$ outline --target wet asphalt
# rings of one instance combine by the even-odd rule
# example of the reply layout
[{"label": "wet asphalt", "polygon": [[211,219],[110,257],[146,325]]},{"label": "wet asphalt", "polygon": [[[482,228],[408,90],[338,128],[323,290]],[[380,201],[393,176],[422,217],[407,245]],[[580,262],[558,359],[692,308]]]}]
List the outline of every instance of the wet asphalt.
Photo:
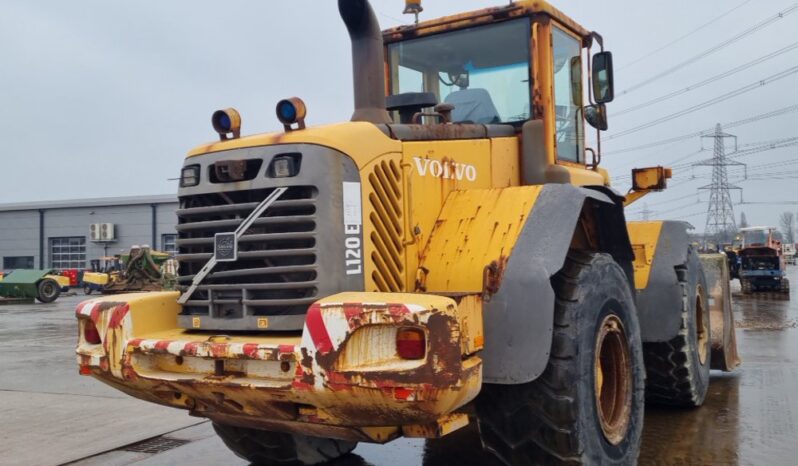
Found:
[{"label": "wet asphalt", "polygon": [[[67,296],[50,305],[22,305],[0,306],[0,465],[40,465],[72,464],[84,466],[101,465],[247,465],[226,449],[207,423],[181,412],[132,399],[89,378],[78,376],[74,355],[76,328],[73,309],[84,296]],[[778,294],[762,293],[743,297],[736,281],[732,284],[739,353],[744,363],[732,373],[714,372],[705,405],[697,409],[675,409],[647,408],[640,465],[798,465],[798,292],[794,291],[791,301]],[[330,464],[336,466],[450,466],[489,466],[494,463],[482,453],[475,429],[466,429],[437,441],[400,439],[385,445],[362,444],[350,455]],[[798,267],[788,270],[792,282],[798,286]]]}]

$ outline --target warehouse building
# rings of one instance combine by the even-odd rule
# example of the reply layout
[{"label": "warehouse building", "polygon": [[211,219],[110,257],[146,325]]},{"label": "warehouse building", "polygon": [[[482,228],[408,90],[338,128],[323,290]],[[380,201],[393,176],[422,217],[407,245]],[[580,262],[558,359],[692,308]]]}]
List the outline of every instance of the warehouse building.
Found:
[{"label": "warehouse building", "polygon": [[132,245],[150,245],[155,249],[175,253],[177,197],[173,195],[155,196],[142,196],[12,204],[0,204],[0,270],[34,268],[64,270],[69,269],[87,269],[91,267],[91,261],[127,252]]}]

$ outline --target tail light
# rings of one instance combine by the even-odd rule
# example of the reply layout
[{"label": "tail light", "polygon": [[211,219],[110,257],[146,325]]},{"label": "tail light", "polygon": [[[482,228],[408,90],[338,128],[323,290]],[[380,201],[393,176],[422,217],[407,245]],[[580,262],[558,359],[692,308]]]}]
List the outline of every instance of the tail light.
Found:
[{"label": "tail light", "polygon": [[92,344],[100,344],[101,340],[100,335],[96,327],[96,326],[92,320],[84,320],[83,333],[84,339],[87,343]]},{"label": "tail light", "polygon": [[402,328],[397,332],[396,342],[397,354],[404,359],[413,360],[424,359],[426,352],[426,339],[423,330],[415,328]]}]

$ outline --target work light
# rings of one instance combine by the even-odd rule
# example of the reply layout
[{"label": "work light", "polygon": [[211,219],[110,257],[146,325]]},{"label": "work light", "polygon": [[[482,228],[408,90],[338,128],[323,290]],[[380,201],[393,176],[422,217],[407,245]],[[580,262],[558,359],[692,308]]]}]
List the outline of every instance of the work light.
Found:
[{"label": "work light", "polygon": [[239,112],[233,108],[227,108],[229,109],[219,110],[213,113],[212,118],[212,124],[214,129],[219,135],[222,141],[229,139],[231,134],[234,139],[240,137],[241,119]]},{"label": "work light", "polygon": [[268,173],[270,177],[277,178],[293,177],[298,174],[301,157],[300,154],[288,154],[284,155],[279,155],[272,160]]},{"label": "work light", "polygon": [[183,168],[181,172],[180,185],[182,187],[190,187],[198,185],[200,180],[200,165],[191,165]]},{"label": "work light", "polygon": [[305,125],[304,121],[306,114],[306,107],[302,99],[294,96],[293,98],[281,100],[276,107],[276,112],[278,119],[284,126],[286,131],[292,131],[292,124],[298,124],[299,129],[304,129]]}]

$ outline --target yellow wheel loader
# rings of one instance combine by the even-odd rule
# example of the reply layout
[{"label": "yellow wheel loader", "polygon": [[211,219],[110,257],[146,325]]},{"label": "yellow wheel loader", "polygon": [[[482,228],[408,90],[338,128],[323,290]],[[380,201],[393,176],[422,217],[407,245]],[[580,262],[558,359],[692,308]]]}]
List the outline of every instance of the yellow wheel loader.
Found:
[{"label": "yellow wheel loader", "polygon": [[[190,151],[181,172],[178,218],[179,291],[103,297],[79,304],[80,337],[77,352],[80,371],[140,399],[188,410],[192,415],[209,418],[223,441],[238,455],[257,464],[319,464],[350,452],[358,442],[384,443],[400,437],[437,438],[476,422],[485,449],[507,464],[634,464],[639,456],[645,402],[691,407],[701,405],[707,392],[710,366],[729,371],[737,365],[725,256],[700,257],[689,243],[686,224],[675,222],[625,222],[624,207],[647,193],[664,189],[671,172],[661,166],[633,171],[634,189],[625,196],[611,189],[608,173],[600,167],[600,148],[585,145],[586,122],[599,130],[607,129],[606,104],[613,99],[612,57],[599,34],[586,29],[546,2],[529,0],[382,31],[367,0],[339,0],[338,6],[352,42],[355,110],[350,122],[314,127],[305,126],[307,108],[300,98],[282,99],[275,110],[284,132],[241,136],[241,115],[232,108],[215,112],[211,120],[220,139]],[[408,11],[418,13],[420,2],[409,2]]]}]

